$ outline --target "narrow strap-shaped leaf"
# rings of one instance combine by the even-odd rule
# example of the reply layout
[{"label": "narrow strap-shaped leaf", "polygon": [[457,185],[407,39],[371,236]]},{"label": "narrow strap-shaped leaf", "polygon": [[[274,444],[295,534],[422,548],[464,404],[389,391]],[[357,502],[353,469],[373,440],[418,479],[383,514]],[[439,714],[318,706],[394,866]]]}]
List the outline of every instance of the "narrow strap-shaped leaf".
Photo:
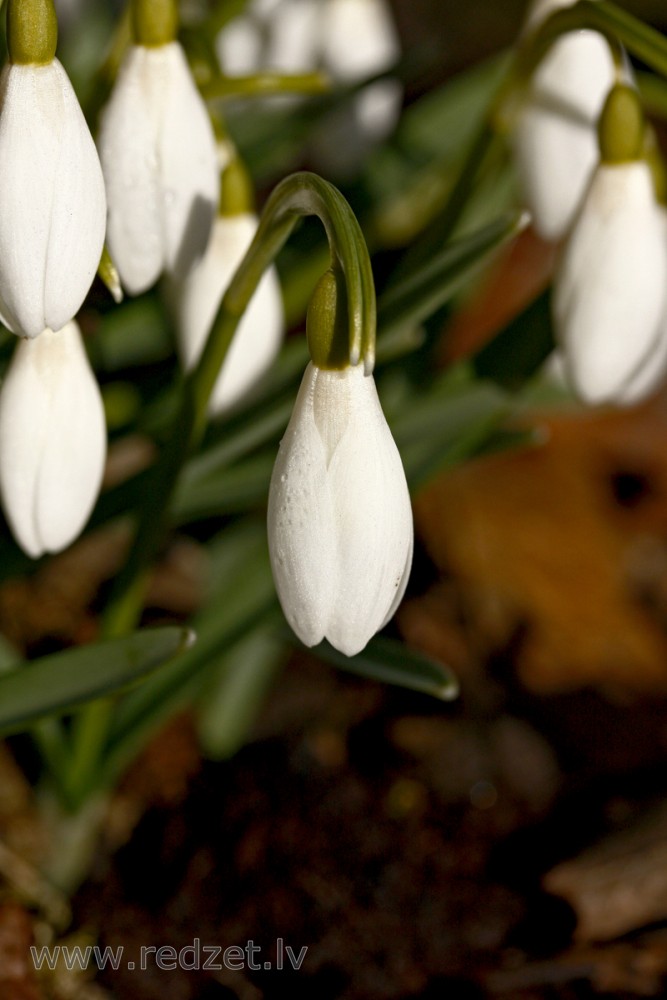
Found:
[{"label": "narrow strap-shaped leaf", "polygon": [[83,703],[115,693],[140,680],[193,644],[195,634],[189,629],[177,627],[141,630],[127,637],[69,650],[32,661],[19,668],[0,676],[0,733],[4,735],[24,730],[36,720],[55,714],[63,714]]},{"label": "narrow strap-shaped leaf", "polygon": [[429,261],[424,263],[388,288],[378,300],[378,326],[384,334],[401,326],[420,323],[447,302],[459,288],[462,281],[470,276],[472,269],[480,264],[490,252],[518,233],[525,224],[525,215],[521,212],[510,212],[469,236],[456,240]]},{"label": "narrow strap-shaped leaf", "polygon": [[449,668],[423,653],[410,648],[397,641],[376,636],[362,652],[350,658],[336,650],[325,641],[312,651],[322,660],[345,671],[366,678],[424,693],[444,701],[454,700],[459,694],[458,680]]}]

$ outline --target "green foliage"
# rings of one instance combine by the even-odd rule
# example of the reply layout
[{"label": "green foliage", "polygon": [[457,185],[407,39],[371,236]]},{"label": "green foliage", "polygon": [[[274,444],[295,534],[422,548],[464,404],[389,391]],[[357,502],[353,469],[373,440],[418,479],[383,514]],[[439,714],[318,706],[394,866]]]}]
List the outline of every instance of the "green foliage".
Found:
[{"label": "green foliage", "polygon": [[[0,635],[0,729],[5,733],[31,729],[61,788],[68,789],[68,771],[87,746],[60,718],[90,700],[114,696],[100,736],[99,759],[68,800],[75,807],[96,787],[110,785],[173,712],[194,704],[204,747],[212,757],[225,757],[242,745],[257,709],[289,652],[271,579],[263,521],[271,469],[307,357],[303,327],[307,302],[329,259],[324,238],[306,225],[280,250],[297,220],[278,213],[274,195],[263,231],[266,242],[260,264],[245,267],[242,300],[263,268],[277,252],[288,316],[300,335],[288,340],[272,370],[232,413],[193,434],[184,429],[182,447],[166,477],[156,477],[156,465],[104,492],[91,519],[91,532],[124,518],[142,519],[140,570],[146,570],[170,530],[196,532],[212,574],[207,598],[191,624],[199,639],[193,646],[186,627],[150,629],[21,664]],[[525,220],[516,207],[513,172],[505,145],[491,125],[516,66],[505,53],[468,70],[415,101],[405,110],[395,134],[369,156],[345,189],[368,243],[379,289],[376,381],[414,492],[441,470],[493,449],[530,444],[530,429],[515,425],[553,347],[547,292],[536,299],[472,357],[441,371],[436,364],[430,325],[436,315],[440,331],[461,298],[473,294],[487,267],[520,232]],[[358,87],[321,93],[325,82],[318,73],[287,81],[263,77],[230,84],[212,64],[212,34],[243,7],[242,0],[194,3],[181,36],[217,113],[224,103],[230,132],[260,188],[301,164],[311,127],[351,102]],[[175,362],[169,318],[159,289],[115,307],[100,283],[83,312],[91,359],[102,381],[113,435],[148,435],[159,450],[170,447],[185,388]],[[111,31],[109,5],[95,0],[84,11],[80,38],[66,30],[60,50],[91,120],[96,116],[128,38],[127,23],[118,23],[108,53],[102,43]],[[447,700],[456,696],[457,684],[447,668],[394,640],[379,638],[350,660],[323,644],[314,655],[340,669]],[[650,67],[667,72],[667,44],[663,36],[609,2],[581,0],[560,17],[613,33]],[[362,329],[372,321],[370,268],[348,253],[345,263],[359,290],[349,326],[356,353],[369,351]],[[343,215],[347,202],[323,182],[291,178],[283,184],[296,202],[330,198]],[[0,577],[5,580],[33,569],[5,531],[0,538]],[[665,82],[645,74],[640,81],[652,111],[667,118]],[[309,98],[277,107],[255,99],[268,89],[309,91]],[[349,221],[339,244],[354,248],[356,222]],[[0,342],[0,363],[5,366],[10,340]],[[546,45],[560,14],[543,31]]]}]

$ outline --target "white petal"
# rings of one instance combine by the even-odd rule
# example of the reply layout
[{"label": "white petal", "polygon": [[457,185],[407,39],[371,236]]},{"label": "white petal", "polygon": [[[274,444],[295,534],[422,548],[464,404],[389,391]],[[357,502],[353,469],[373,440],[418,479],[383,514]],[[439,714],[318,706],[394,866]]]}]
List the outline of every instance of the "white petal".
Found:
[{"label": "white petal", "polygon": [[20,545],[33,557],[63,549],[79,534],[89,516],[99,491],[106,452],[106,436],[103,406],[99,390],[85,352],[78,326],[72,321],[58,333],[46,330],[36,339],[19,341],[0,393],[0,490],[7,519]]},{"label": "white petal", "polygon": [[389,7],[385,0],[329,0],[323,11],[323,27],[324,63],[338,81],[350,83],[357,82],[391,67],[400,57],[400,45]]},{"label": "white petal", "polygon": [[[250,213],[231,217],[218,217],[215,222],[210,241],[205,254],[175,291],[176,324],[182,360],[186,369],[191,369],[199,358],[223,295],[257,229],[257,218]],[[263,277],[238,327],[213,391],[210,406],[211,413],[219,414],[239,400],[267,370],[279,350],[284,330],[282,299],[276,271],[271,267]]]},{"label": "white petal", "polygon": [[391,132],[399,120],[403,93],[403,88],[399,81],[386,79],[367,86],[357,97],[354,104],[355,116],[359,124],[362,136],[372,140],[379,141]]},{"label": "white petal", "polygon": [[58,331],[76,315],[93,281],[101,259],[106,227],[106,200],[104,182],[98,153],[73,90],[64,71],[55,60],[51,65],[59,71],[64,97],[64,118],[59,160],[56,165],[53,202],[45,278],[45,326]]},{"label": "white petal", "polygon": [[243,15],[234,19],[223,28],[218,34],[215,41],[216,53],[223,72],[228,75],[246,75],[257,71],[261,64],[262,42],[259,27],[249,15]]},{"label": "white petal", "polygon": [[291,419],[279,449],[270,484],[267,521],[269,550],[276,589],[287,621],[306,646],[316,645],[324,638],[337,584],[336,573],[336,538],[334,528],[334,510],[330,491],[324,447],[313,417],[313,394],[318,371],[310,364],[304,375]]},{"label": "white petal", "polygon": [[633,405],[645,399],[653,393],[664,379],[667,374],[667,320],[663,320],[663,328],[656,344],[645,360],[642,366],[625,384],[616,395],[614,402],[621,405]]},{"label": "white petal", "polygon": [[165,244],[165,269],[177,275],[185,274],[206,249],[219,200],[218,156],[215,138],[206,107],[196,87],[181,46],[176,42],[161,49],[169,61],[168,85],[163,96],[163,114],[157,154],[160,163]]},{"label": "white petal", "polygon": [[99,143],[109,205],[108,246],[126,288],[135,295],[151,286],[163,269],[184,273],[205,249],[218,200],[219,186],[217,153],[213,132],[204,104],[197,92],[180,44],[175,43],[153,48],[134,46],[127,53],[101,123]]},{"label": "white petal", "polygon": [[[633,405],[646,398],[654,392],[667,375],[667,314],[665,314],[661,322],[658,342],[646,358],[643,365],[628,381],[619,393],[616,402],[622,405]],[[665,240],[667,244],[667,209],[661,204],[658,209]]]},{"label": "white petal", "polygon": [[3,199],[0,214],[0,310],[12,329],[27,336],[36,336],[50,324],[61,326],[76,314],[91,284],[101,256],[105,224],[105,198],[101,170],[92,139],[70,83],[58,60],[44,66],[18,65],[5,67],[0,83],[0,174],[3,178]]},{"label": "white petal", "polygon": [[108,210],[107,240],[110,253],[118,269],[123,286],[133,295],[148,289],[157,279],[164,266],[164,245],[159,168],[157,149],[161,104],[160,92],[166,84],[163,78],[167,72],[160,57],[161,50],[132,46],[125,56],[109,101],[102,114],[98,139],[98,145],[107,192]]},{"label": "white petal", "polygon": [[273,473],[269,502],[269,544],[277,589],[286,617],[299,636],[311,646],[325,637],[347,656],[359,652],[393,614],[404,592],[411,564],[413,531],[409,497],[401,460],[381,410],[372,377],[365,377],[361,366],[340,372],[320,371],[309,364]]},{"label": "white petal", "polygon": [[349,656],[357,654],[385,623],[398,605],[407,583],[411,561],[413,537],[411,505],[401,459],[381,409],[373,378],[364,376],[362,366],[342,373],[320,372],[320,377],[346,378],[351,383],[352,395],[347,426],[329,465],[329,478],[335,513],[334,527],[338,543],[338,586],[327,627],[326,636],[335,647]]},{"label": "white petal", "polygon": [[292,73],[307,72],[316,68],[318,60],[322,12],[321,0],[285,0],[275,8],[271,23],[271,28],[265,65],[277,72]]},{"label": "white petal", "polygon": [[614,166],[602,165],[596,172],[579,217],[566,246],[554,284],[553,310],[557,336],[565,354],[570,379],[581,398],[592,403],[611,401],[640,370],[659,340],[666,308],[667,245],[648,167],[642,162]]},{"label": "white petal", "polygon": [[558,240],[571,225],[599,158],[596,124],[609,90],[615,81],[614,63],[608,44],[597,32],[583,31],[569,34],[555,43],[536,71],[525,104],[519,114],[513,139],[517,169],[526,204],[533,216],[535,228],[542,237],[549,240]]}]

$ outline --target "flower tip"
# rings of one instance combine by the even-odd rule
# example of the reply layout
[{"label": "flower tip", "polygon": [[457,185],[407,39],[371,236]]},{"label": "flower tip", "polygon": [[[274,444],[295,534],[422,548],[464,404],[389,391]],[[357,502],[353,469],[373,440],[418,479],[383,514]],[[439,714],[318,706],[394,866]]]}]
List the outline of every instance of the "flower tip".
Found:
[{"label": "flower tip", "polygon": [[533,214],[528,209],[524,209],[520,214],[517,223],[516,230],[517,234],[523,233],[526,230],[533,224]]},{"label": "flower tip", "polygon": [[193,647],[196,643],[198,638],[196,631],[191,628],[186,628],[183,630],[182,651],[186,651]]},{"label": "flower tip", "polygon": [[59,331],[45,330],[37,338],[21,340],[17,345],[0,394],[0,493],[7,521],[21,548],[33,558],[63,550],[79,535],[90,515],[100,488],[106,456],[106,432],[102,399],[86,355],[78,326],[72,321]]},{"label": "flower tip", "polygon": [[440,685],[433,693],[440,700],[446,702],[451,702],[457,700],[460,695],[460,686],[457,679],[453,676],[448,681]]},{"label": "flower tip", "polygon": [[372,636],[365,637],[361,642],[357,637],[353,642],[349,638],[341,637],[332,639],[331,637],[327,637],[331,646],[346,657],[351,658],[362,652],[366,647]]}]

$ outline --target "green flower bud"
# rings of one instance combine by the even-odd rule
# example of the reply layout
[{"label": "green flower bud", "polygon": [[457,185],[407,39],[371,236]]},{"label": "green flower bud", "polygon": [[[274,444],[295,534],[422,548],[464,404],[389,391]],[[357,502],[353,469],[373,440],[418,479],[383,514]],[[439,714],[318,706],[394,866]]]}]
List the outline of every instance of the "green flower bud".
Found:
[{"label": "green flower bud", "polygon": [[134,40],[136,44],[148,47],[159,47],[168,44],[176,39],[178,31],[178,7],[177,0],[133,0],[132,7],[132,21]]},{"label": "green flower bud", "polygon": [[254,211],[254,191],[252,181],[247,169],[238,155],[234,154],[222,171],[219,216],[231,217],[246,214]]},{"label": "green flower bud", "polygon": [[52,0],[8,0],[7,9],[7,44],[10,64],[32,64],[45,65],[52,62],[56,53],[58,29],[56,14]]},{"label": "green flower bud", "polygon": [[613,164],[631,162],[642,158],[644,145],[645,120],[640,100],[636,90],[624,84],[617,84],[609,92],[598,123],[598,136],[602,163]]},{"label": "green flower bud", "polygon": [[342,370],[350,366],[349,347],[349,328],[347,298],[344,278],[339,270],[330,269],[321,276],[313,292],[308,307],[306,329],[308,346],[313,364],[318,368],[326,370]]}]

